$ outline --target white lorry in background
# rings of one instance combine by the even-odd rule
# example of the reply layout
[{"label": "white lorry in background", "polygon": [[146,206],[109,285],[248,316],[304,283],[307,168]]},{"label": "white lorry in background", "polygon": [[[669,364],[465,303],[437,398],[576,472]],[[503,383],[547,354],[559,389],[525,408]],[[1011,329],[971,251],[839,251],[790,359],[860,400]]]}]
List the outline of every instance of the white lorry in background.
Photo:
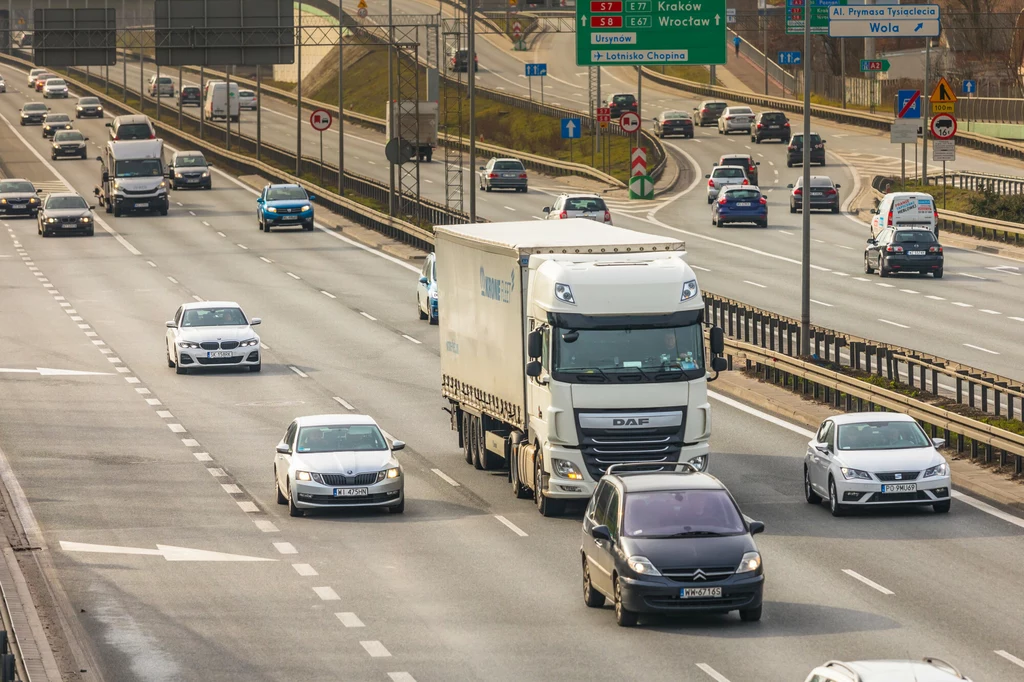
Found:
[{"label": "white lorry in background", "polygon": [[703,324],[704,305],[695,274],[683,259],[683,242],[576,218],[557,223],[519,222],[436,226],[435,233],[440,329],[442,391],[467,461],[483,470],[507,465],[514,495],[533,498],[543,516],[561,513],[567,501],[589,499],[604,471],[613,463],[690,461],[699,471],[707,469],[712,417],[707,392],[708,372],[725,370],[723,330],[710,330],[710,353],[705,348]]},{"label": "white lorry in background", "polygon": [[229,115],[232,122],[238,122],[240,108],[239,87],[237,82],[230,82],[230,90],[226,81],[209,81],[205,86],[203,101],[205,118],[209,120],[226,120]]},{"label": "white lorry in background", "polygon": [[[424,101],[418,102],[418,119],[417,115],[417,101],[404,100],[386,108],[386,135],[388,140],[399,138],[399,130],[403,141],[408,141],[413,147],[412,158],[419,161],[432,162],[432,154],[438,143],[438,122],[439,110],[437,102]],[[399,126],[393,125],[397,113]]]}]

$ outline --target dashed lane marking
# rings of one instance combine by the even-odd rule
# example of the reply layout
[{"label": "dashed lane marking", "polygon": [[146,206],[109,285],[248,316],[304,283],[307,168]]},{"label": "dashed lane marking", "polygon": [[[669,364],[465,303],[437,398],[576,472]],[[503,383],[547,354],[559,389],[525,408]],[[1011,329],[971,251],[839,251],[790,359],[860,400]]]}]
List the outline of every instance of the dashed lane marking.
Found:
[{"label": "dashed lane marking", "polygon": [[370,641],[361,641],[360,643],[369,655],[374,658],[381,657],[391,657],[391,654],[381,642],[376,640]]},{"label": "dashed lane marking", "polygon": [[995,650],[994,653],[999,656],[1016,665],[1024,669],[1024,660],[1010,654],[1004,650]]},{"label": "dashed lane marking", "polygon": [[296,280],[301,280],[301,277],[291,272],[287,272],[286,274]]},{"label": "dashed lane marking", "polygon": [[308,577],[320,575],[310,564],[300,563],[298,564],[292,564],[292,566],[299,576]]},{"label": "dashed lane marking", "polygon": [[302,378],[308,378],[308,374],[305,373],[301,370],[294,366],[289,366],[289,369]]},{"label": "dashed lane marking", "polygon": [[222,489],[227,493],[232,495],[241,494],[245,493],[235,484],[221,484]]},{"label": "dashed lane marking", "polygon": [[252,519],[257,528],[263,532],[267,533],[274,532],[279,532],[279,529],[271,521],[263,519]]},{"label": "dashed lane marking", "polygon": [[1000,355],[1000,353],[992,350],[990,350],[973,344],[966,343],[962,344],[966,347],[980,351],[986,353],[993,355]]},{"label": "dashed lane marking", "polygon": [[759,283],[747,280],[745,280],[742,282],[760,288],[764,289],[768,287],[767,286]]},{"label": "dashed lane marking", "polygon": [[334,589],[328,586],[321,587],[314,587],[313,590],[321,600],[328,601],[340,601],[340,596],[336,593]]},{"label": "dashed lane marking", "polygon": [[887,324],[900,328],[905,329],[909,329],[909,326],[898,323],[882,318],[878,318],[878,321]]},{"label": "dashed lane marking", "polygon": [[350,411],[355,410],[354,406],[342,398],[334,395],[333,399],[341,405]]},{"label": "dashed lane marking", "polygon": [[360,314],[371,321],[377,321],[377,318],[376,318],[369,314],[365,312],[360,311]]},{"label": "dashed lane marking", "polygon": [[331,293],[323,290],[321,290],[320,293],[327,297],[332,299],[336,299],[338,297]]},{"label": "dashed lane marking", "polygon": [[512,522],[505,517],[501,515],[495,515],[496,519],[515,533],[521,537],[526,537],[529,535],[521,529]]},{"label": "dashed lane marking", "polygon": [[706,663],[698,663],[696,665],[699,669],[718,682],[729,682],[728,678],[725,677],[716,671],[716,670]]},{"label": "dashed lane marking", "polygon": [[278,552],[282,554],[297,554],[298,552],[296,548],[292,544],[288,542],[278,542],[272,544]]},{"label": "dashed lane marking", "polygon": [[843,573],[844,573],[870,587],[886,595],[894,595],[895,593],[881,585],[850,569],[843,569]]},{"label": "dashed lane marking", "polygon": [[346,628],[359,627],[364,627],[364,623],[360,620],[356,614],[351,612],[342,612],[334,614]]},{"label": "dashed lane marking", "polygon": [[272,264],[273,262],[272,260],[267,258],[263,256],[259,256],[260,260],[268,264]]},{"label": "dashed lane marking", "polygon": [[420,345],[422,344],[422,342],[408,335],[402,333],[402,337],[415,344]]},{"label": "dashed lane marking", "polygon": [[439,469],[435,468],[430,470],[443,480],[453,487],[460,487],[460,483],[455,480],[449,476]]}]

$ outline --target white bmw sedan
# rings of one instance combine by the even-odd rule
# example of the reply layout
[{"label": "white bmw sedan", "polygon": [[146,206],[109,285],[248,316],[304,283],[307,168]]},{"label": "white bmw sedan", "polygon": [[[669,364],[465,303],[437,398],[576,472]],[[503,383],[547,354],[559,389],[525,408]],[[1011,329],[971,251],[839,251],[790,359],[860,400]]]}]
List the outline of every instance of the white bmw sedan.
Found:
[{"label": "white bmw sedan", "polygon": [[204,369],[224,367],[246,367],[253,372],[259,372],[261,367],[260,338],[252,328],[262,322],[260,318],[247,318],[237,302],[188,302],[177,309],[173,320],[167,321],[166,350],[168,366],[175,368],[178,374],[187,374],[190,369]]},{"label": "white bmw sedan", "polygon": [[317,415],[301,417],[293,421],[277,446],[274,467],[277,503],[288,506],[291,517],[301,517],[307,509],[335,509],[345,507],[383,507],[394,513],[403,513],[405,504],[403,470],[393,453],[404,448],[403,441],[394,440],[390,445],[374,420],[366,415]]},{"label": "white bmw sedan", "polygon": [[840,516],[850,509],[892,505],[931,505],[936,513],[949,512],[951,501],[951,475],[949,465],[936,448],[944,446],[943,439],[930,439],[915,419],[903,414],[871,412],[840,415],[825,420],[808,446],[804,462],[804,479],[805,497],[808,503],[817,504],[826,498],[833,516]]}]

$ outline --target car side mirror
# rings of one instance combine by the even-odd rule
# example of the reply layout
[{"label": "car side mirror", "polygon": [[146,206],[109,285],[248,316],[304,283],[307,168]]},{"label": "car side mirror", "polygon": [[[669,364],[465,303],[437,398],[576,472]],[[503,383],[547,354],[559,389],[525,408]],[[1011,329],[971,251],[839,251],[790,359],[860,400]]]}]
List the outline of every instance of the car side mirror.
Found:
[{"label": "car side mirror", "polygon": [[792,189],[794,188],[794,183],[793,185],[792,183],[787,185],[787,188]]},{"label": "car side mirror", "polygon": [[815,443],[813,447],[818,452],[826,455],[830,453],[830,449],[827,443]]},{"label": "car side mirror", "polygon": [[938,449],[944,447],[946,443],[945,439],[939,438],[933,438],[932,441],[933,446]]},{"label": "car side mirror", "polygon": [[265,199],[261,196],[257,198],[257,203],[264,203]]},{"label": "car side mirror", "polygon": [[713,327],[710,331],[710,345],[712,354],[717,355],[721,355],[725,351],[724,338],[724,330],[720,327]]},{"label": "car side mirror", "polygon": [[870,244],[874,244],[876,243],[876,239],[872,237],[870,238],[868,238],[866,243]]},{"label": "car side mirror", "polygon": [[41,189],[35,189],[35,192],[38,194],[42,194],[43,192],[43,190]]},{"label": "car side mirror", "polygon": [[168,328],[174,328],[178,325],[173,321],[166,321],[164,325]]},{"label": "car side mirror", "polygon": [[405,442],[398,440],[393,440],[391,447],[392,452],[403,450],[406,446]]},{"label": "car side mirror", "polygon": [[711,175],[709,174],[704,175],[705,179],[707,179],[711,178]]},{"label": "car side mirror", "polygon": [[276,448],[277,453],[282,454],[292,454],[292,450],[290,446],[281,442]]},{"label": "car side mirror", "polygon": [[551,209],[550,207],[544,207],[541,212],[548,213],[552,210]]},{"label": "car side mirror", "polygon": [[841,188],[841,185],[837,183],[833,186],[837,189]]},{"label": "car side mirror", "polygon": [[526,375],[532,378],[537,378],[541,376],[542,370],[542,364],[538,361],[532,361],[527,363],[525,367]]},{"label": "car side mirror", "polygon": [[762,198],[767,200],[768,199],[767,195],[763,194],[761,196]]},{"label": "car side mirror", "polygon": [[693,111],[697,111],[699,110],[698,107],[694,107],[693,110]]},{"label": "car side mirror", "polygon": [[485,166],[480,166],[479,169],[481,171],[485,170]]},{"label": "car side mirror", "polygon": [[309,201],[313,201],[316,200],[317,196],[311,194],[307,196]]},{"label": "car side mirror", "polygon": [[88,137],[83,137],[84,141],[89,141],[90,138]]},{"label": "car side mirror", "polygon": [[751,535],[755,535],[764,532],[765,528],[765,523],[758,521],[749,521],[749,531]]},{"label": "car side mirror", "polygon": [[250,326],[256,326],[261,324],[262,320],[261,318],[255,317],[249,321]]},{"label": "car side mirror", "polygon": [[880,213],[878,209],[877,208],[873,208],[869,210],[871,214],[876,215]]},{"label": "car side mirror", "polygon": [[103,160],[101,156],[94,157],[96,161],[102,163],[103,161]]},{"label": "car side mirror", "polygon": [[826,142],[826,140],[822,139],[821,142],[821,144],[825,144]]},{"label": "car side mirror", "polygon": [[760,164],[760,162],[755,162],[755,166],[759,166]]},{"label": "car side mirror", "polygon": [[112,128],[112,124],[113,123],[109,122],[104,125],[107,127]]},{"label": "car side mirror", "polygon": [[420,276],[418,280],[420,284],[428,284],[428,278],[425,276]]},{"label": "car side mirror", "polygon": [[609,528],[604,525],[598,525],[591,528],[591,534],[592,538],[598,541],[606,541],[611,542],[612,540],[611,534]]},{"label": "car side mirror", "polygon": [[93,205],[89,206],[89,208],[90,210],[95,211],[97,208],[97,206]]}]

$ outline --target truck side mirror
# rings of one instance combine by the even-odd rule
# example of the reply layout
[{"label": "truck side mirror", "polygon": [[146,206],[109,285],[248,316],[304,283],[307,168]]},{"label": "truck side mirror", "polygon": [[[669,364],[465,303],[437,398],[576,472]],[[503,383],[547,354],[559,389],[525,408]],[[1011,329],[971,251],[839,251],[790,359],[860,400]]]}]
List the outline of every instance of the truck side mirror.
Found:
[{"label": "truck side mirror", "polygon": [[536,329],[529,333],[528,338],[528,355],[531,359],[541,357],[543,350],[543,339],[540,330]]},{"label": "truck side mirror", "polygon": [[721,355],[725,351],[724,340],[724,330],[720,327],[713,327],[710,332],[710,345],[712,354],[716,356]]},{"label": "truck side mirror", "polygon": [[713,371],[717,373],[725,371],[728,369],[728,359],[722,356],[717,356],[712,359],[711,367]]},{"label": "truck side mirror", "polygon": [[101,177],[101,181],[105,183],[109,181],[109,173],[105,171],[104,170]]},{"label": "truck side mirror", "polygon": [[95,160],[101,163],[103,162],[103,160],[101,156],[97,156]]},{"label": "truck side mirror", "polygon": [[527,363],[525,368],[527,377],[536,378],[540,376],[542,371],[542,367],[540,361],[532,361]]}]

